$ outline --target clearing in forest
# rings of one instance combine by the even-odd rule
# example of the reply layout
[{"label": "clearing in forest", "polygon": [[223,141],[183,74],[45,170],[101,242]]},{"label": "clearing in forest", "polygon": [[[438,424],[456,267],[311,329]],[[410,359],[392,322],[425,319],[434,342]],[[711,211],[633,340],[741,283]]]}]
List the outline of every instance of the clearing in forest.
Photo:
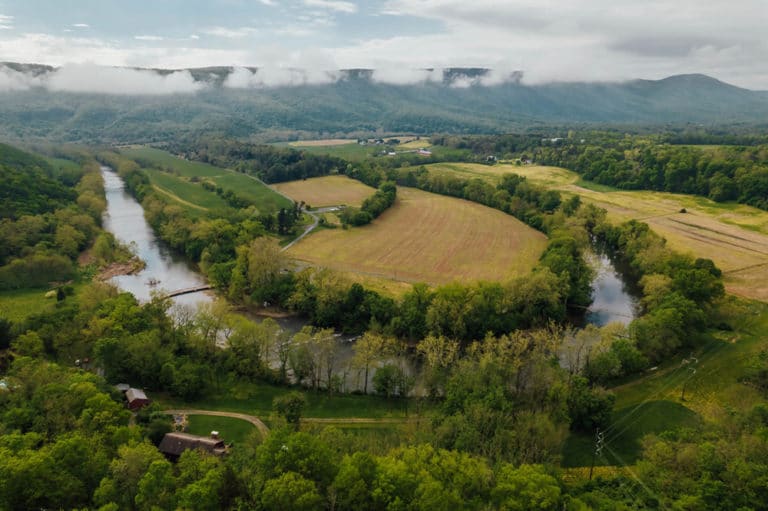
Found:
[{"label": "clearing in forest", "polygon": [[274,184],[273,188],[298,202],[302,201],[314,208],[319,207],[341,205],[360,206],[365,199],[375,193],[375,189],[348,177],[340,175],[319,177]]},{"label": "clearing in forest", "polygon": [[471,202],[429,193],[410,188],[399,187],[397,202],[371,224],[360,228],[322,230],[306,238],[289,250],[289,254],[298,260],[344,272],[408,282],[423,282],[441,284],[453,281],[503,280],[530,272],[537,262],[547,242],[545,235],[527,226],[513,217],[496,210]]},{"label": "clearing in forest", "polygon": [[479,164],[452,163],[427,165],[429,172],[479,178],[495,182],[505,173],[515,173],[525,176],[532,181],[569,193],[580,195],[586,201],[606,209],[610,218],[616,221],[638,220],[648,223],[653,230],[667,239],[669,246],[681,252],[712,259],[723,272],[727,291],[736,295],[768,302],[768,212],[748,206],[732,203],[718,203],[705,198],[681,194],[647,191],[624,191],[581,180],[578,174],[561,168],[530,165],[497,164],[492,166]]}]

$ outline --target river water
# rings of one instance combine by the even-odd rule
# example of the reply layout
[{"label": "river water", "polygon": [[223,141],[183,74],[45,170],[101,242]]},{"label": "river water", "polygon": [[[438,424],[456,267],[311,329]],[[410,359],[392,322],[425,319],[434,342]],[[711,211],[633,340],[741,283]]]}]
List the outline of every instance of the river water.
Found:
[{"label": "river water", "polygon": [[[141,205],[125,191],[123,180],[108,167],[102,167],[101,171],[104,179],[107,208],[103,220],[103,226],[121,242],[131,246],[137,255],[146,263],[146,267],[138,274],[117,276],[110,280],[120,289],[130,292],[140,301],[149,301],[153,291],[170,291],[203,285],[207,282],[182,258],[174,254],[156,238],[154,232],[145,219]],[[173,299],[176,304],[191,305],[212,300],[208,294],[200,292],[192,294],[178,296]],[[154,287],[150,282],[158,282]]]},{"label": "river water", "polygon": [[593,301],[586,311],[585,322],[591,324],[602,326],[612,322],[617,322],[627,325],[637,316],[639,290],[629,284],[628,280],[622,276],[607,254],[600,253],[590,255],[592,265],[596,272],[592,285],[592,295]]}]

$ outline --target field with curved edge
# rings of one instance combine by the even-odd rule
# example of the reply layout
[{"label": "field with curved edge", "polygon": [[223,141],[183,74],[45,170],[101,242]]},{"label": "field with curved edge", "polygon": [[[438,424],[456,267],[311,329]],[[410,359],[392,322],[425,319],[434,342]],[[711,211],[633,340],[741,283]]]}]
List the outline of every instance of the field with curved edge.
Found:
[{"label": "field with curved edge", "polygon": [[265,184],[251,176],[205,163],[186,160],[159,149],[143,146],[135,146],[119,150],[123,155],[136,160],[146,167],[155,167],[146,170],[153,184],[159,191],[187,208],[206,210],[227,207],[226,202],[214,193],[203,188],[199,181],[205,180],[213,182],[224,190],[230,190],[240,196],[253,202],[261,213],[269,213],[292,206],[289,200],[274,191]]},{"label": "field with curved edge", "polygon": [[375,189],[353,179],[340,175],[319,177],[274,184],[271,186],[276,190],[298,202],[303,201],[313,207],[333,206],[337,205],[360,206],[365,199],[375,193]]},{"label": "field with curved edge", "polygon": [[452,163],[427,165],[430,172],[468,177],[477,177],[495,182],[505,173],[517,173],[537,182],[562,191],[580,195],[584,200],[606,209],[610,218],[616,221],[635,219],[648,223],[654,231],[666,238],[670,246],[678,251],[712,259],[723,272],[726,288],[732,294],[768,302],[768,212],[748,206],[731,203],[717,203],[705,198],[680,194],[646,191],[623,191],[580,180],[577,174],[562,168],[525,165],[500,164],[491,166],[479,164]]},{"label": "field with curved edge", "polygon": [[499,211],[471,202],[429,193],[399,186],[397,202],[370,225],[359,228],[324,230],[312,234],[287,251],[292,257],[312,264],[361,275],[409,282],[446,283],[451,281],[502,280],[531,272],[547,243],[545,235],[531,228],[514,218]]}]

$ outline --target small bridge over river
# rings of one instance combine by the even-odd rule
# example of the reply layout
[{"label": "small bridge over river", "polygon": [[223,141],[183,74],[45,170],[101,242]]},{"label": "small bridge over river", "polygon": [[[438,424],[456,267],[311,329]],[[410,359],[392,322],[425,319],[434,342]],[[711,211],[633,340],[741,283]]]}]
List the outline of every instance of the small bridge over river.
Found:
[{"label": "small bridge over river", "polygon": [[208,284],[204,284],[206,285],[202,285],[171,291],[163,295],[167,298],[175,297],[182,295],[195,293],[212,289],[214,287]]}]

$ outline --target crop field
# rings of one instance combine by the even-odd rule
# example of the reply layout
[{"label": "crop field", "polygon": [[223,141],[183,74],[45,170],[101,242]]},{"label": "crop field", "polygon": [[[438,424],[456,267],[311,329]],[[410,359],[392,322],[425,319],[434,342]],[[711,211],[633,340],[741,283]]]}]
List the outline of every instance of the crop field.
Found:
[{"label": "crop field", "polygon": [[341,229],[323,230],[313,234],[291,248],[288,253],[297,259],[340,271],[407,282],[423,282],[438,284],[454,281],[503,280],[530,272],[535,265],[546,244],[546,237],[509,215],[471,202],[428,193],[413,189],[399,187],[397,203],[368,226],[346,230]]},{"label": "crop field", "polygon": [[375,189],[345,176],[327,176],[274,184],[273,188],[297,201],[303,201],[313,207],[318,207],[339,205],[360,206],[365,199],[375,193]]},{"label": "crop field", "polygon": [[403,149],[411,149],[428,148],[432,145],[429,140],[425,138],[418,139],[414,139],[406,141],[402,140],[401,144],[398,145],[396,149],[398,150]]},{"label": "crop field", "polygon": [[[262,212],[274,212],[283,207],[291,207],[291,202],[253,177],[230,170],[199,162],[184,160],[162,150],[145,147],[134,147],[121,150],[121,153],[131,158],[171,170],[174,174],[164,173],[165,178],[152,177],[162,173],[155,171],[149,171],[154,185],[159,186],[177,196],[182,203],[187,202],[207,209],[226,206],[225,202],[214,193],[206,191],[198,184],[191,181],[193,179],[203,179],[211,181],[225,190],[231,190],[238,195],[253,201]],[[214,199],[206,198],[202,193]]]},{"label": "crop field", "polygon": [[334,146],[350,144],[354,144],[357,142],[356,139],[319,139],[317,140],[303,140],[290,142],[288,145],[294,147],[311,147]]},{"label": "crop field", "polygon": [[578,175],[565,169],[532,165],[522,166],[507,164],[493,165],[452,163],[426,166],[430,171],[443,174],[453,173],[466,177],[476,177],[494,181],[506,173],[516,173],[525,176],[531,180],[570,193],[577,194],[587,201],[606,209],[610,218],[619,221],[635,219],[648,223],[654,231],[666,238],[670,246],[677,250],[712,259],[724,273],[726,289],[732,294],[768,302],[768,212],[747,206],[730,203],[717,203],[706,198],[661,192],[643,191],[622,191],[581,181]]}]

